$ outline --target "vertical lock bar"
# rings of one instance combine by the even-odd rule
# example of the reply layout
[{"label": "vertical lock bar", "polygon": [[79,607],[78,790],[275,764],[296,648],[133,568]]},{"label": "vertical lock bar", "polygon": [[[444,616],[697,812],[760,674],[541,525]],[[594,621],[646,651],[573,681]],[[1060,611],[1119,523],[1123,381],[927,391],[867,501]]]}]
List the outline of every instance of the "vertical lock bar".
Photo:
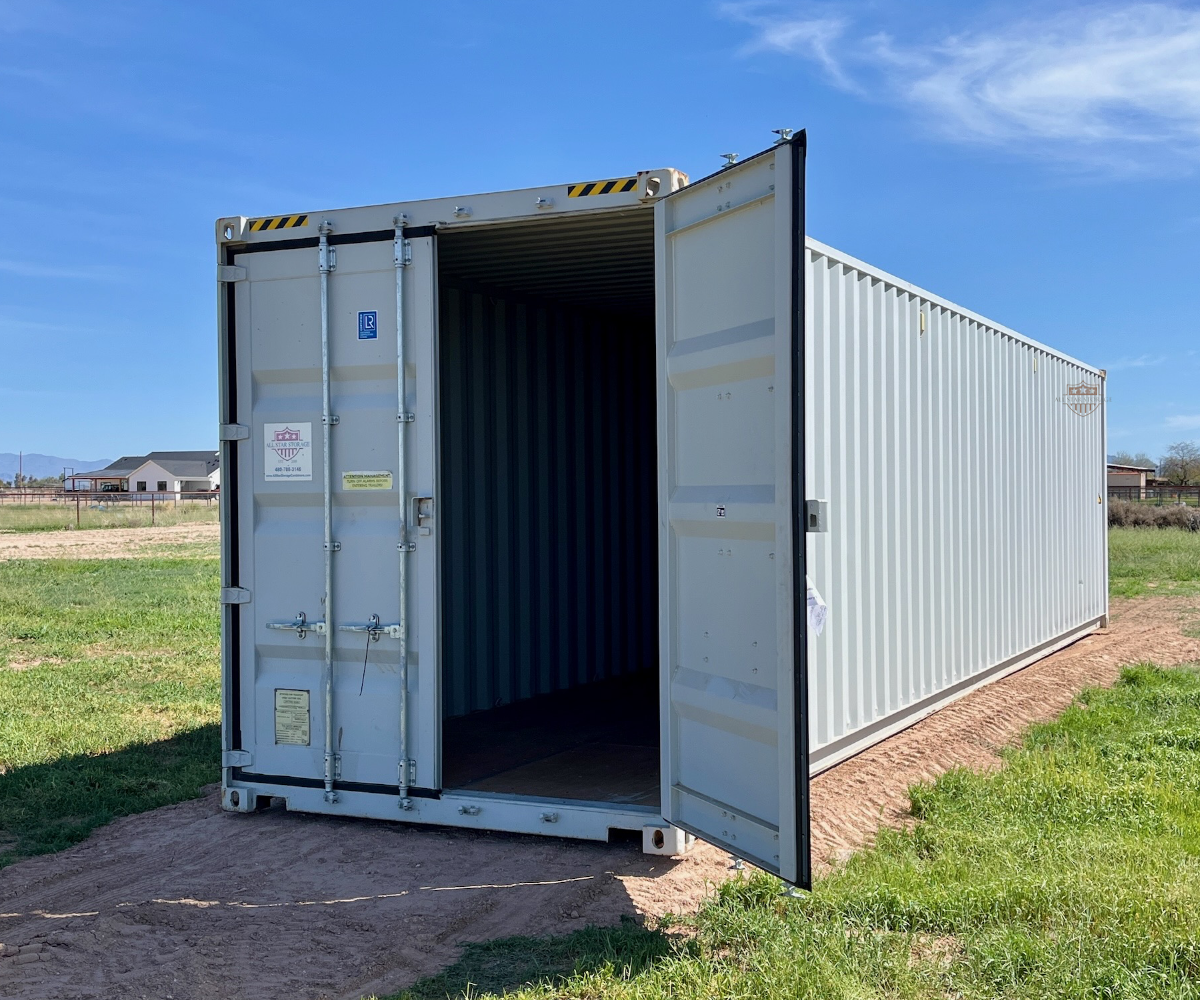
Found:
[{"label": "vertical lock bar", "polygon": [[407,218],[404,214],[394,217],[394,259],[396,290],[396,316],[398,465],[396,478],[399,504],[398,587],[399,660],[398,679],[399,686],[398,709],[399,746],[398,785],[399,802],[402,809],[410,808],[409,789],[410,782],[408,744],[408,645],[407,638],[409,529],[407,517],[406,448],[407,427],[411,419],[407,406],[403,279],[404,269],[409,261],[409,247],[404,234]]},{"label": "vertical lock bar", "polygon": [[331,410],[329,329],[329,273],[336,267],[333,247],[329,247],[328,238],[333,229],[327,221],[319,225],[319,255],[321,327],[323,473],[323,509],[325,620],[329,624],[324,635],[324,707],[325,729],[324,768],[324,799],[331,803],[338,801],[333,782],[336,774],[334,727],[333,645],[335,630],[332,626],[335,620],[332,603],[333,573],[332,501]]}]

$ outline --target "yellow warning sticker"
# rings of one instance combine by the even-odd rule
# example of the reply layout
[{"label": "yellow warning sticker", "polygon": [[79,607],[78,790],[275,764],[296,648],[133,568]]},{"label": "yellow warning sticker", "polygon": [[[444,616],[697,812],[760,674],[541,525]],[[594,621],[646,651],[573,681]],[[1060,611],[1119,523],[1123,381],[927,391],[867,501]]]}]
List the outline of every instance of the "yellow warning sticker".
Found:
[{"label": "yellow warning sticker", "polygon": [[275,723],[275,744],[310,746],[310,694],[309,690],[287,689],[275,689],[274,719]]},{"label": "yellow warning sticker", "polygon": [[567,186],[567,193],[570,198],[597,195],[619,193],[626,193],[634,190],[637,186],[637,176],[632,177],[571,184]]},{"label": "yellow warning sticker", "polygon": [[391,471],[358,471],[356,472],[344,472],[342,478],[342,490],[392,490],[393,478]]}]

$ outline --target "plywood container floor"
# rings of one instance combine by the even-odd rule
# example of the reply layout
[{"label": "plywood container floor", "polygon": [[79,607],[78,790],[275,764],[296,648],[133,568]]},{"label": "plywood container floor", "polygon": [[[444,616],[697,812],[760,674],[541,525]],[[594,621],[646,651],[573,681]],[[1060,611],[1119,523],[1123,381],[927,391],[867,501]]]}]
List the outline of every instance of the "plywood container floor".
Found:
[{"label": "plywood container floor", "polygon": [[658,717],[654,673],[643,674],[600,683],[446,721],[444,729],[443,784],[445,788],[544,797],[654,806],[659,802]]}]

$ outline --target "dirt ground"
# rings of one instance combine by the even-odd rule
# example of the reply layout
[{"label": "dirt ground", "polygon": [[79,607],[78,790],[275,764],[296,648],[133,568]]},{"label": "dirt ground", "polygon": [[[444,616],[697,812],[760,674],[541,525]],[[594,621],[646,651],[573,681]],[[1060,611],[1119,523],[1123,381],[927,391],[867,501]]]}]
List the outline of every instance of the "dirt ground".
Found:
[{"label": "dirt ground", "polygon": [[[223,815],[212,793],[204,798],[115,822],[70,851],[18,863],[0,873],[0,995],[25,998],[148,997],[186,1000],[318,997],[355,1000],[365,994],[392,992],[455,961],[462,943],[518,934],[564,933],[584,925],[615,922],[624,914],[650,917],[693,909],[713,882],[730,876],[728,856],[702,843],[682,860],[645,857],[636,845],[605,845],[312,817],[274,809],[252,816]],[[1009,742],[1031,721],[1052,718],[1085,686],[1110,684],[1123,664],[1150,659],[1165,666],[1200,659],[1200,639],[1183,636],[1182,626],[1200,619],[1197,601],[1153,597],[1114,605],[1112,626],[973,694],[816,779],[812,785],[814,841],[818,858],[833,861],[869,841],[880,823],[905,822],[908,786],[957,765],[994,767],[997,748]]]},{"label": "dirt ground", "polygon": [[190,546],[198,542],[219,543],[220,525],[214,523],[157,527],[111,528],[76,531],[4,532],[0,536],[0,561],[8,559],[106,559],[168,554],[171,548]]}]

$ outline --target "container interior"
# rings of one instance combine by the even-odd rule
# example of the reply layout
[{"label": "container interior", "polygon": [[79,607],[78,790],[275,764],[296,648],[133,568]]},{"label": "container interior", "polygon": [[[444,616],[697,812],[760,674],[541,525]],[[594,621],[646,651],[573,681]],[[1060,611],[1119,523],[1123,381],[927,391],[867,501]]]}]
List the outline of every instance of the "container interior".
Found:
[{"label": "container interior", "polygon": [[654,324],[653,214],[649,207],[483,227],[438,236],[442,596],[443,788],[525,796],[658,806],[657,485]]}]

